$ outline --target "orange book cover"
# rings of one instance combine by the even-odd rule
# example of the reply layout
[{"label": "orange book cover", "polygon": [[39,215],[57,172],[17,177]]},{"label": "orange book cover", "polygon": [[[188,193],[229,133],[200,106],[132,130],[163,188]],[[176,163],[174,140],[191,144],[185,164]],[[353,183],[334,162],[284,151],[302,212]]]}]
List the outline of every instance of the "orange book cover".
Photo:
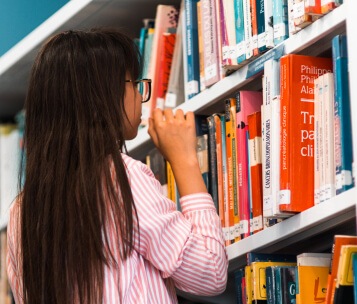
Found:
[{"label": "orange book cover", "polygon": [[158,77],[157,96],[156,103],[152,103],[153,106],[158,107],[163,109],[164,107],[166,92],[167,92],[170,73],[173,55],[175,45],[176,37],[176,28],[171,28],[169,32],[164,32],[161,37],[162,41],[162,46],[160,54],[160,63],[158,73]]},{"label": "orange book cover", "polygon": [[280,178],[279,205],[280,211],[294,212],[298,213],[314,206],[314,157],[313,153],[314,149],[314,79],[323,74],[332,71],[332,62],[331,58],[326,58],[289,54],[281,58],[280,78],[281,94],[281,116],[280,120],[281,130],[280,153]]},{"label": "orange book cover", "polygon": [[335,0],[322,0],[321,5],[321,10],[322,14],[325,14],[331,11],[336,8],[336,5]]},{"label": "orange book cover", "polygon": [[258,34],[257,15],[257,5],[256,0],[250,0],[251,12],[251,17],[252,35],[252,42],[253,56],[257,56],[259,54],[258,41]]},{"label": "orange book cover", "polygon": [[336,281],[338,270],[339,259],[342,245],[357,245],[357,236],[347,235],[335,235],[334,237],[334,241],[333,243],[331,253],[332,251],[331,263],[331,267],[330,265],[328,280],[327,284],[326,299],[325,304],[332,304],[333,302],[334,293],[335,289]]},{"label": "orange book cover", "polygon": [[229,231],[226,225],[225,216],[225,209],[226,209],[225,205],[226,203],[225,198],[225,194],[223,178],[223,167],[222,150],[223,152],[222,145],[222,131],[221,118],[221,114],[214,113],[213,116],[215,124],[216,134],[216,144],[217,166],[217,175],[218,197],[218,212],[221,220],[221,224],[223,229],[225,240],[228,240]]},{"label": "orange book cover", "polygon": [[263,229],[263,197],[262,174],[262,142],[261,119],[261,112],[255,112],[249,115],[248,114],[249,137],[249,150],[250,176],[251,180],[250,182],[252,206],[252,232],[255,233]]},{"label": "orange book cover", "polygon": [[230,239],[234,241],[238,241],[240,237],[239,228],[238,194],[237,169],[237,164],[236,125],[236,98],[230,98],[225,100],[225,109],[226,131],[226,155],[227,161],[228,183],[228,200],[229,204],[228,214],[230,230]]}]

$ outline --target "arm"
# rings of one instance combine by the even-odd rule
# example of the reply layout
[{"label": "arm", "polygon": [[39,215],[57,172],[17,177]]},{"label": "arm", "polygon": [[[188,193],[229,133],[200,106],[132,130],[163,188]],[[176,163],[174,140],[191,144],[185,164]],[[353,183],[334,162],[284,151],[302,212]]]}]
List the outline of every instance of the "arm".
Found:
[{"label": "arm", "polygon": [[221,293],[225,290],[227,278],[227,257],[225,251],[220,221],[210,195],[204,192],[187,195],[181,198],[182,213],[177,211],[174,203],[162,194],[160,185],[149,168],[140,162],[132,160],[127,163],[128,172],[140,226],[140,244],[137,232],[135,236],[135,249],[158,270],[163,278],[172,278],[177,288],[191,293],[203,295],[213,295]]}]

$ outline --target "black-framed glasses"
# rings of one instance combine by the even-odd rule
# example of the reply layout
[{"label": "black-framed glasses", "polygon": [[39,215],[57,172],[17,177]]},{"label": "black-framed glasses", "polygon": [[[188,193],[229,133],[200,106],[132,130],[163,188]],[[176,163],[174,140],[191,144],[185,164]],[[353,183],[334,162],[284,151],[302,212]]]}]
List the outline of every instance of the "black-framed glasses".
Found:
[{"label": "black-framed glasses", "polygon": [[150,100],[151,94],[151,79],[139,79],[139,80],[132,81],[134,80],[125,80],[125,82],[130,82],[135,84],[136,85],[139,92],[142,96],[142,103],[144,103]]}]

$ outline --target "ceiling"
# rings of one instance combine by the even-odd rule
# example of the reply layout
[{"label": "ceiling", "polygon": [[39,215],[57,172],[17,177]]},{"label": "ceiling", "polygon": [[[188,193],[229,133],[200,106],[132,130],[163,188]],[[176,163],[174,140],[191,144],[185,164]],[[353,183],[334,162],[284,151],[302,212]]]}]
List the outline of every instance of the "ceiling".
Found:
[{"label": "ceiling", "polygon": [[[174,4],[177,8],[180,2],[179,0],[108,0],[92,1],[88,0],[86,5],[66,21],[51,31],[33,31],[39,33],[40,37],[35,36],[37,42],[34,46],[31,42],[22,46],[16,45],[0,58],[0,121],[12,118],[23,106],[26,93],[28,78],[32,63],[40,46],[46,39],[50,35],[63,30],[74,29],[81,29],[100,26],[112,26],[122,28],[133,37],[138,37],[141,28],[143,24],[142,20],[146,18],[154,18],[157,4]],[[12,62],[14,57],[20,57],[13,63],[9,64],[10,60]],[[72,5],[75,0],[71,0],[68,5]]]}]

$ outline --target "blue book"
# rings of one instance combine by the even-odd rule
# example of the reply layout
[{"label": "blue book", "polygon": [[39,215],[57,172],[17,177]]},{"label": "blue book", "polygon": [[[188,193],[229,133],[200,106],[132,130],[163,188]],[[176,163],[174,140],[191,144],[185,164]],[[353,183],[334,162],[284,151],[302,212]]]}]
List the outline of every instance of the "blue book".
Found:
[{"label": "blue book", "polygon": [[258,53],[260,54],[266,51],[267,50],[266,43],[265,21],[265,12],[264,1],[260,0],[255,0],[256,2],[256,13],[258,36]]},{"label": "blue book", "polygon": [[241,269],[237,269],[234,273],[235,282],[236,298],[236,303],[239,304],[243,304],[244,302],[243,296],[244,298],[245,296],[244,284],[242,284],[242,283],[245,278],[245,269],[243,268],[239,268]]},{"label": "blue book", "polygon": [[277,45],[285,40],[289,37],[288,24],[288,11],[287,0],[273,0],[273,18],[274,40],[274,45]]},{"label": "blue book", "polygon": [[214,118],[212,115],[207,117],[208,127],[208,133],[209,155],[209,192],[211,195],[215,205],[217,212],[219,211],[218,201],[218,197],[217,164],[216,141],[216,130]]},{"label": "blue book", "polygon": [[237,63],[239,64],[245,61],[246,59],[246,43],[245,38],[244,21],[243,0],[237,0],[235,1],[234,1],[235,23],[236,38],[237,50]]},{"label": "blue book", "polygon": [[352,144],[352,128],[350,110],[351,112],[350,103],[348,68],[348,64],[347,43],[345,35],[337,35],[332,40],[332,51],[334,75],[335,99],[335,109],[334,107],[335,125],[339,130],[337,139],[335,135],[335,150],[336,178],[336,195],[353,187],[354,182],[352,176],[353,153]]},{"label": "blue book", "polygon": [[269,266],[265,268],[266,276],[266,288],[267,304],[275,304],[276,302],[276,297],[275,292],[276,288],[275,283],[275,274],[274,270],[275,266]]},{"label": "blue book", "polygon": [[184,9],[185,13],[185,20],[186,38],[187,42],[186,45],[187,67],[187,94],[189,99],[197,95],[200,91],[200,69],[199,58],[198,35],[197,5],[198,0],[185,0],[185,5]]}]

